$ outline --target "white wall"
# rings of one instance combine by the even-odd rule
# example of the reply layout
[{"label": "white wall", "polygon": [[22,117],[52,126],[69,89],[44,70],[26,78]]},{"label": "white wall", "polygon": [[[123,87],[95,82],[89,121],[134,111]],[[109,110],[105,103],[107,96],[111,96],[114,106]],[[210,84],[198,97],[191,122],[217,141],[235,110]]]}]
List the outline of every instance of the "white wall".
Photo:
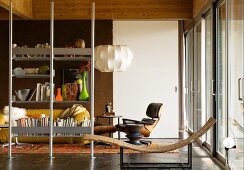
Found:
[{"label": "white wall", "polygon": [[178,21],[113,21],[113,40],[114,44],[128,45],[131,49],[133,51],[134,57],[131,67],[125,72],[115,72],[113,75],[113,93],[114,109],[116,113],[121,115],[125,118],[135,119],[139,120],[146,116],[146,109],[149,103],[154,102],[160,102],[164,104],[164,110],[160,121],[154,130],[150,137],[153,138],[178,138],[178,92],[175,92],[175,86],[178,86]]}]

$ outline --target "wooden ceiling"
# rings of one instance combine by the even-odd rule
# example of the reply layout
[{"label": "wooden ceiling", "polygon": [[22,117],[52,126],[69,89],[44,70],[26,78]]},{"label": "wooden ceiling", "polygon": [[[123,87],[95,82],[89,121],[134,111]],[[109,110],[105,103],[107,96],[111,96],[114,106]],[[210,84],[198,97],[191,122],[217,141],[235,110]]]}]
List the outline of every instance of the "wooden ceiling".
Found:
[{"label": "wooden ceiling", "polygon": [[[132,20],[136,19],[143,20],[180,20],[191,19],[193,16],[193,0],[95,0],[96,6],[96,19],[119,19]],[[92,0],[54,0],[55,4],[55,19],[73,20],[80,19],[91,19],[91,4]],[[15,14],[23,19],[45,20],[50,18],[50,0],[13,0],[13,10],[14,14]],[[8,10],[8,0],[0,0],[0,6]],[[0,18],[1,19],[5,18],[2,15]]]}]

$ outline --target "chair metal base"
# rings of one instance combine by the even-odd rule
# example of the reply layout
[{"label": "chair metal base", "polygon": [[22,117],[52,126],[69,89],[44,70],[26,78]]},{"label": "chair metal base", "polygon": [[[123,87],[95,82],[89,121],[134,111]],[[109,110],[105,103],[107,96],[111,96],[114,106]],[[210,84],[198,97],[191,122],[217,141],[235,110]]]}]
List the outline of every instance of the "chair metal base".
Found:
[{"label": "chair metal base", "polygon": [[186,163],[144,163],[128,162],[124,162],[123,147],[120,147],[120,168],[123,169],[131,169],[135,168],[140,169],[149,168],[166,169],[176,168],[187,169],[192,169],[192,143],[188,144],[188,159]]}]

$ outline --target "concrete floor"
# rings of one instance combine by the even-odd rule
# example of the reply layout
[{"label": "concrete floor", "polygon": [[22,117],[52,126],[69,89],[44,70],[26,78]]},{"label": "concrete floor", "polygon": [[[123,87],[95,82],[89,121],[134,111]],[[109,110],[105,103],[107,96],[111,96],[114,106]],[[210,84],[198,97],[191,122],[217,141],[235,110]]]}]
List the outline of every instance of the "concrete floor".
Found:
[{"label": "concrete floor", "polygon": [[[15,154],[13,159],[8,159],[6,155],[0,155],[0,170],[27,170],[31,169],[38,170],[88,170],[116,170],[120,169],[120,160],[119,154],[95,154],[96,159],[91,159],[89,154],[65,154],[53,155],[56,157],[53,159],[49,159],[47,154]],[[148,162],[185,162],[187,158],[187,148],[180,149],[180,153],[163,153],[157,154],[153,153],[141,154],[125,154],[124,158],[126,162],[130,161],[133,162],[137,161]],[[220,169],[209,157],[205,151],[198,146],[194,144],[193,147],[193,169],[198,170],[216,170]],[[165,139],[156,141],[164,141],[165,143]]]}]

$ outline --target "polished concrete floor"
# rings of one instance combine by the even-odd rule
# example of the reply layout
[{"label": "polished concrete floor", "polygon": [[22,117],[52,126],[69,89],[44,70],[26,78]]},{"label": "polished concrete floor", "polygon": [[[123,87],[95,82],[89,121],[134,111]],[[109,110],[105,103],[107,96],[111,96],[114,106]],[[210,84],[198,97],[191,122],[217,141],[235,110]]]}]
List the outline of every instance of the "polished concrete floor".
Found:
[{"label": "polished concrete floor", "polygon": [[[119,154],[95,154],[95,159],[91,159],[89,154],[65,154],[53,155],[56,157],[53,159],[49,159],[47,154],[15,154],[13,159],[8,159],[6,155],[0,155],[0,170],[30,170],[28,169],[40,170],[88,170],[92,169],[97,170],[115,170],[120,169],[120,159]],[[185,162],[187,158],[187,147],[182,149],[181,149],[179,153],[163,153],[157,154],[153,153],[141,154],[125,154],[124,157],[125,161],[136,162]],[[195,144],[193,144],[193,169],[198,170],[216,170],[220,169],[209,157],[205,151]],[[161,142],[170,141],[170,139],[162,139]]]}]

